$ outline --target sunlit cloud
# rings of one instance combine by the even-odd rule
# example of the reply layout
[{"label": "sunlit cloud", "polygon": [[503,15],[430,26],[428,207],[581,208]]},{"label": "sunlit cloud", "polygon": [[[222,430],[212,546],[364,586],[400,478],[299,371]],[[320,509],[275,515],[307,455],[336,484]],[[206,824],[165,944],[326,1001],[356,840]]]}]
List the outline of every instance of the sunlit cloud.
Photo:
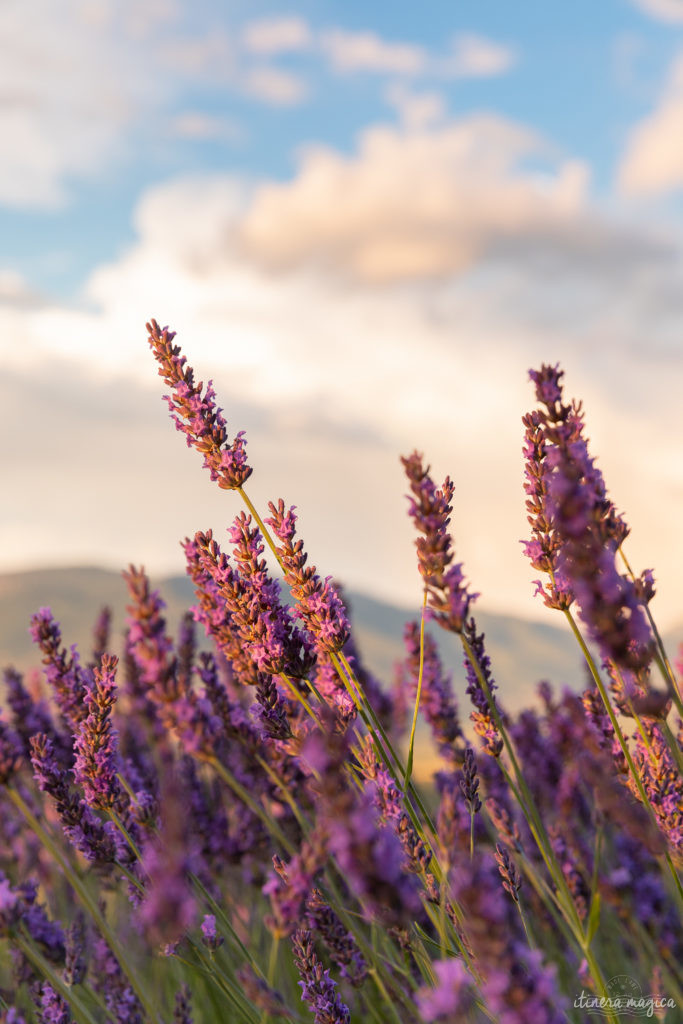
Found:
[{"label": "sunlit cloud", "polygon": [[309,49],[313,41],[313,33],[308,23],[302,18],[294,16],[261,19],[247,23],[242,32],[242,44],[247,51],[260,56],[271,56],[285,52],[294,52]]},{"label": "sunlit cloud", "polygon": [[332,269],[371,283],[442,275],[466,268],[498,240],[555,231],[573,232],[576,217],[584,203],[588,174],[587,168],[573,159],[560,164],[544,177],[519,169],[523,158],[544,153],[545,143],[525,127],[489,115],[446,123],[433,129],[397,129],[381,125],[364,131],[356,154],[348,157],[320,147],[309,147],[302,155],[296,178],[284,184],[267,184],[258,189],[241,226],[241,239],[248,255],[268,268],[280,269],[314,261],[317,267]]},{"label": "sunlit cloud", "polygon": [[632,3],[643,12],[665,22],[674,24],[683,23],[683,0],[631,0]]},{"label": "sunlit cloud", "polygon": [[683,56],[679,56],[670,73],[666,88],[653,112],[635,126],[630,136],[618,171],[618,184],[623,193],[633,196],[659,194],[683,187]]}]

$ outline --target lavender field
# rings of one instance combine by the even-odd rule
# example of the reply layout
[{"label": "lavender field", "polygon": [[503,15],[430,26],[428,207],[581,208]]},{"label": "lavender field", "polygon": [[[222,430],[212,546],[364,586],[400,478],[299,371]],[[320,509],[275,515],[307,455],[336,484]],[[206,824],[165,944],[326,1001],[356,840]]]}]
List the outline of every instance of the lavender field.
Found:
[{"label": "lavender field", "polygon": [[[405,656],[395,676],[378,681],[361,660],[342,590],[308,559],[294,509],[278,498],[259,510],[248,497],[247,437],[229,429],[211,383],[198,383],[171,331],[151,320],[148,338],[175,425],[225,494],[225,521],[183,540],[195,600],[172,635],[162,598],[140,566],[125,570],[128,602],[124,651],[115,655],[108,611],[94,609],[90,649],[77,649],[48,607],[37,607],[29,625],[41,678],[6,665],[0,736],[0,792],[4,841],[0,847],[0,1021],[7,1022],[175,1022],[259,1024],[276,1021],[535,1024],[652,1018],[672,1023],[683,1019],[683,713],[678,666],[670,660],[651,612],[656,576],[630,567],[627,522],[613,504],[589,443],[582,404],[564,394],[562,369],[545,364],[529,373],[531,408],[519,428],[529,535],[522,540],[539,601],[576,642],[577,674],[571,689],[540,679],[532,707],[512,711],[478,618],[476,585],[457,558],[457,501],[452,480],[434,481],[426,453],[403,454],[409,515],[415,530],[417,608],[404,633]],[[466,674],[468,705],[457,700],[435,638],[440,628],[457,639]],[[430,779],[419,766],[418,726],[429,728],[440,763]]]}]

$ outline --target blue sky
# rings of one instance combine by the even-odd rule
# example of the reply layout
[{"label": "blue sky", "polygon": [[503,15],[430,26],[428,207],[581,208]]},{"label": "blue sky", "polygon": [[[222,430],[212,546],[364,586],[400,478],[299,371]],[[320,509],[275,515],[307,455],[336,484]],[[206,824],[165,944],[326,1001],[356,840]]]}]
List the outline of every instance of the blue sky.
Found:
[{"label": "blue sky", "polygon": [[519,421],[531,399],[525,371],[540,360],[564,363],[569,391],[586,399],[589,426],[615,499],[634,523],[633,559],[658,571],[662,616],[677,619],[683,554],[676,542],[683,509],[683,456],[680,452],[683,306],[683,0],[578,0],[574,3],[262,3],[165,0],[11,0],[0,10],[4,60],[0,73],[0,329],[10,430],[21,442],[5,451],[3,473],[14,481],[0,554],[5,570],[43,564],[146,562],[153,571],[183,571],[177,541],[194,529],[220,528],[239,510],[214,493],[158,409],[158,384],[145,347],[144,322],[151,314],[171,323],[201,376],[212,376],[235,429],[246,427],[264,470],[254,476],[255,495],[299,503],[316,561],[354,586],[408,603],[417,592],[397,455],[417,446],[457,482],[457,546],[488,606],[539,615],[517,541],[524,534]]}]

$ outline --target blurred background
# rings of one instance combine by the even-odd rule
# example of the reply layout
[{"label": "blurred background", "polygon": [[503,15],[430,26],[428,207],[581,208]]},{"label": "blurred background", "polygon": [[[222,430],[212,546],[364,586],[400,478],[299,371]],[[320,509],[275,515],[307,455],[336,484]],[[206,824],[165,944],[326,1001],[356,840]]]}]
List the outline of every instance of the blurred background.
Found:
[{"label": "blurred background", "polygon": [[575,0],[570,4],[488,2],[261,2],[257,0],[6,0],[0,8],[0,290],[2,515],[0,573],[81,565],[118,571],[132,561],[158,576],[183,573],[180,539],[211,527],[220,541],[240,506],[238,496],[217,490],[169,419],[144,327],[150,316],[170,325],[200,380],[213,379],[231,431],[246,430],[254,473],[246,488],[257,504],[281,497],[299,507],[301,532],[313,562],[355,591],[406,608],[419,607],[420,591],[399,456],[419,448],[440,480],[449,473],[457,486],[452,524],[457,552],[485,610],[531,619],[549,614],[532,596],[534,576],[518,543],[525,535],[521,415],[534,404],[527,371],[545,361],[563,364],[568,395],[584,399],[588,432],[612,497],[633,528],[627,551],[637,571],[653,566],[659,591],[653,609],[664,629],[680,622],[683,500],[683,0]]}]

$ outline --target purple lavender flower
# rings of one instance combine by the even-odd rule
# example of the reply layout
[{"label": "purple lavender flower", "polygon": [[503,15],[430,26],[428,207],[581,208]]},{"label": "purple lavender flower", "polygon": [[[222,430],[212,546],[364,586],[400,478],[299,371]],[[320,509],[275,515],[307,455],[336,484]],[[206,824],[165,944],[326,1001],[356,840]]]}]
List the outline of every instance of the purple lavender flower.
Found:
[{"label": "purple lavender flower", "polygon": [[7,704],[11,711],[14,728],[21,741],[24,754],[28,757],[30,737],[39,732],[43,732],[54,737],[57,742],[63,742],[61,737],[57,736],[46,702],[42,700],[34,700],[31,696],[24,684],[22,675],[13,668],[8,668],[4,670],[4,678]]},{"label": "purple lavender flower", "polygon": [[40,1005],[40,1018],[41,1024],[69,1024],[73,1019],[68,1005],[64,1000],[47,982],[42,985]]},{"label": "purple lavender flower", "polygon": [[503,741],[498,730],[489,702],[476,669],[478,668],[487,683],[489,694],[495,706],[494,692],[497,688],[491,674],[490,660],[484,646],[484,634],[477,634],[475,622],[472,618],[465,627],[464,634],[473,655],[473,661],[466,655],[464,662],[468,683],[466,690],[472,701],[474,709],[470,716],[476,732],[483,739],[485,752],[494,757],[499,757],[503,748]]},{"label": "purple lavender flower", "polygon": [[202,942],[210,951],[214,952],[222,946],[224,942],[223,936],[218,933],[216,925],[216,919],[214,915],[207,915],[203,917],[200,927],[202,934]]},{"label": "purple lavender flower", "polygon": [[306,1002],[315,1017],[315,1024],[350,1024],[350,1012],[336,991],[336,983],[329,977],[329,970],[324,969],[314,950],[310,931],[300,928],[292,938],[295,962],[301,978],[302,1001]]},{"label": "purple lavender flower", "polygon": [[5,1009],[0,1009],[0,1024],[26,1024],[26,1018],[14,1007],[9,1007]]},{"label": "purple lavender flower", "polygon": [[22,745],[19,736],[4,722],[0,718],[0,786],[7,784],[20,766],[22,758]]},{"label": "purple lavender flower", "polygon": [[67,773],[57,762],[51,740],[43,734],[38,734],[31,739],[32,752],[31,757],[35,778],[40,789],[50,795],[54,801],[65,834],[79,851],[89,860],[103,865],[113,863],[116,858],[117,846],[113,833],[117,831],[111,823],[104,824],[88,805],[74,793],[69,783]]},{"label": "purple lavender flower", "polygon": [[184,982],[176,993],[173,1019],[175,1024],[193,1024],[193,1019],[191,1011],[191,993],[189,985]]},{"label": "purple lavender flower", "polygon": [[286,865],[276,854],[273,858],[273,870],[262,890],[270,897],[272,913],[267,920],[268,927],[279,936],[290,934],[294,928],[300,924],[305,902],[310,893],[317,875],[324,865],[324,846],[319,837],[315,843],[303,841],[299,852]]},{"label": "purple lavender flower", "polygon": [[500,844],[496,844],[496,860],[502,880],[503,887],[511,896],[515,902],[519,902],[518,893],[521,886],[521,877],[517,868],[508,850]]},{"label": "purple lavender flower", "polygon": [[178,777],[169,764],[167,774],[163,780],[161,799],[162,817],[161,830],[157,840],[148,842],[143,855],[143,870],[149,880],[144,901],[139,910],[139,919],[150,939],[159,944],[171,944],[177,942],[194,925],[197,913],[196,903],[190,888],[188,876],[197,866],[196,845],[188,829],[188,824],[184,811],[185,796]]},{"label": "purple lavender flower", "polygon": [[492,966],[482,987],[482,992],[486,1005],[499,1020],[509,1024],[564,1024],[567,1018],[565,1012],[567,1001],[558,991],[555,964],[544,965],[542,952],[537,949],[531,950],[520,942],[514,944],[512,961]]},{"label": "purple lavender flower", "polygon": [[297,615],[302,619],[313,638],[317,653],[335,653],[343,647],[350,633],[348,617],[330,577],[323,579],[318,575],[315,566],[306,565],[307,559],[302,540],[294,541],[296,518],[293,506],[286,512],[284,502],[280,499],[277,506],[269,502],[271,516],[265,520],[273,529],[280,543],[276,547],[286,581],[296,602]]},{"label": "purple lavender flower", "polygon": [[256,702],[252,707],[252,711],[258,719],[264,734],[272,739],[287,740],[292,736],[292,731],[288,716],[288,710],[287,703],[278,688],[272,676],[259,672],[259,683],[256,690]]},{"label": "purple lavender flower", "polygon": [[103,606],[97,618],[93,631],[93,657],[92,666],[96,665],[100,663],[102,655],[109,649],[109,643],[111,632],[112,609],[107,606]]},{"label": "purple lavender flower", "polygon": [[373,746],[366,742],[366,754],[362,760],[363,773],[370,781],[369,792],[374,793],[375,801],[383,824],[388,824],[399,838],[406,857],[409,870],[416,874],[426,871],[431,859],[424,843],[418,835],[412,822],[405,809],[405,798],[389,771],[379,765]]},{"label": "purple lavender flower", "polygon": [[84,698],[88,713],[81,723],[75,737],[74,748],[76,755],[74,763],[74,775],[76,782],[83,787],[86,800],[93,807],[106,809],[111,808],[120,800],[122,788],[117,777],[118,763],[117,734],[110,719],[116,699],[116,672],[119,658],[105,654],[101,658],[100,666],[93,669],[93,682],[87,687]]},{"label": "purple lavender flower", "polygon": [[47,680],[53,691],[56,702],[63,716],[73,731],[87,712],[84,703],[84,697],[86,682],[86,672],[81,666],[76,647],[72,645],[70,657],[62,645],[60,629],[49,608],[42,608],[31,619],[30,634],[43,654],[43,663]]},{"label": "purple lavender flower", "polygon": [[166,624],[163,615],[165,604],[157,591],[152,591],[148,577],[143,569],[137,569],[131,565],[123,575],[127,584],[132,603],[127,606],[129,631],[128,636],[129,648],[147,686],[159,688],[162,693],[172,687],[171,681],[175,668],[172,657],[173,643],[166,633]]},{"label": "purple lavender flower", "polygon": [[180,347],[172,344],[175,333],[160,327],[154,319],[147,326],[150,346],[159,365],[159,373],[174,393],[165,398],[177,429],[185,434],[188,447],[193,447],[203,455],[205,468],[209,469],[212,478],[223,489],[241,488],[252,472],[246,461],[246,444],[244,432],[239,432],[232,443],[228,444],[227,425],[217,404],[213,385],[210,380],[203,394],[203,383],[195,384],[193,369],[186,365],[186,358],[180,355]]},{"label": "purple lavender flower", "polygon": [[478,795],[479,783],[475,753],[469,745],[465,751],[462,769],[462,777],[460,781],[460,786],[471,814],[477,813],[480,809],[482,805]]},{"label": "purple lavender flower", "polygon": [[196,627],[193,613],[189,611],[183,614],[179,628],[176,648],[177,652],[177,671],[181,688],[188,689],[191,685],[193,669],[196,652]]},{"label": "purple lavender flower", "polygon": [[270,986],[259,976],[255,973],[248,961],[236,972],[236,976],[242,987],[250,1003],[256,1008],[277,1019],[280,1018],[290,1020],[295,1017],[287,1007],[281,994]]},{"label": "purple lavender flower", "polygon": [[125,976],[116,958],[104,939],[99,934],[94,938],[92,981],[97,992],[103,997],[108,1010],[117,1024],[145,1024],[141,1005]]},{"label": "purple lavender flower", "polygon": [[356,987],[360,986],[367,976],[368,970],[366,962],[354,938],[346,929],[339,918],[326,901],[321,890],[313,888],[306,902],[306,919],[308,929],[322,941],[333,962],[340,968],[340,975]]},{"label": "purple lavender flower", "polygon": [[[678,770],[671,750],[659,725],[653,723],[647,729],[648,743],[647,746],[641,734],[637,733],[634,755],[637,770],[654,811],[657,822],[668,843],[672,856],[679,864],[683,864],[683,780]],[[639,796],[634,780],[629,775],[629,785],[634,795]]]},{"label": "purple lavender flower", "polygon": [[311,787],[315,792],[319,825],[326,831],[328,850],[333,856],[351,891],[359,900],[367,912],[388,927],[404,927],[407,922],[412,922],[422,909],[417,878],[410,870],[401,842],[394,829],[381,823],[374,783],[368,783],[360,792],[344,770],[349,756],[349,735],[335,730],[333,712],[329,709],[326,729],[315,729],[306,737],[301,750],[302,761],[318,773],[319,777]]},{"label": "purple lavender flower", "polygon": [[435,961],[432,965],[437,980],[434,988],[424,987],[418,991],[417,1000],[422,1020],[427,1024],[451,1024],[453,1020],[464,1018],[474,1005],[474,997],[473,980],[462,960],[457,957]]},{"label": "purple lavender flower", "polygon": [[0,870],[0,935],[6,936],[11,930],[20,923],[25,927],[34,942],[38,944],[42,952],[52,963],[63,964],[65,956],[65,942],[64,933],[59,923],[49,919],[43,907],[37,903],[38,887],[34,880],[28,881],[14,887]]},{"label": "purple lavender flower", "polygon": [[64,980],[68,986],[80,984],[84,981],[87,971],[87,963],[85,941],[85,922],[83,914],[79,912],[65,934],[65,957]]}]

